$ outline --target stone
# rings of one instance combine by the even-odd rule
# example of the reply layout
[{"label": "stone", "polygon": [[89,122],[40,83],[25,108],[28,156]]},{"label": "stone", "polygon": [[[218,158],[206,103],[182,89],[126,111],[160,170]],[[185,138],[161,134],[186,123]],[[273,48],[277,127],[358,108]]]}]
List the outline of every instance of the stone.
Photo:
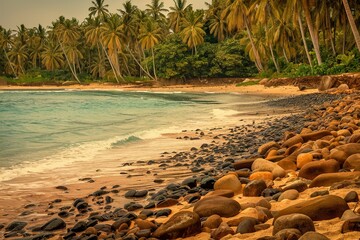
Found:
[{"label": "stone", "polygon": [[156,204],[157,209],[158,208],[161,208],[173,206],[178,204],[180,202],[177,200],[172,198],[168,198],[164,200],[163,200]]},{"label": "stone", "polygon": [[274,228],[273,229],[273,235],[274,235],[278,232],[284,229],[297,229],[303,234],[309,231],[315,231],[315,227],[313,222],[311,218],[306,215],[302,214],[294,213],[295,214],[284,215],[280,217],[277,218],[273,223]]},{"label": "stone", "polygon": [[313,231],[308,231],[310,232],[307,232],[301,236],[298,240],[331,240],[325,236],[324,235]]},{"label": "stone", "polygon": [[210,229],[214,229],[219,227],[222,222],[222,218],[219,215],[215,214],[207,218],[203,224],[203,227],[206,227]]},{"label": "stone", "polygon": [[148,193],[148,191],[146,190],[142,190],[140,191],[136,191],[134,198],[135,197],[139,198],[146,197]]},{"label": "stone", "polygon": [[271,209],[271,207],[272,207],[270,202],[264,198],[262,199],[258,202],[257,201],[256,206],[259,206],[267,209]]},{"label": "stone", "polygon": [[149,229],[142,229],[144,230],[140,230],[135,233],[136,236],[140,238],[145,238],[145,239],[149,238],[151,234],[151,230]]},{"label": "stone", "polygon": [[341,84],[336,88],[341,91],[345,91],[350,89],[348,85],[344,83],[342,84]]},{"label": "stone", "polygon": [[127,217],[122,217],[118,219],[114,222],[113,223],[111,226],[112,229],[115,230],[119,229],[124,223],[128,225],[131,223],[131,219]]},{"label": "stone", "polygon": [[130,190],[125,193],[125,198],[131,198],[135,197],[136,191],[137,190]]},{"label": "stone", "polygon": [[206,177],[202,179],[200,183],[200,187],[204,189],[213,189],[214,185],[216,181],[216,179],[212,177]]},{"label": "stone", "polygon": [[15,221],[13,222],[11,222],[7,227],[6,225],[5,231],[8,232],[15,231],[13,232],[18,231],[19,231],[23,229],[27,224],[27,222]]},{"label": "stone", "polygon": [[334,173],[339,171],[340,167],[339,163],[335,160],[321,160],[319,161],[313,161],[306,164],[300,169],[298,176],[306,179],[313,180],[313,179],[321,174],[326,173]]},{"label": "stone", "polygon": [[214,190],[230,190],[234,192],[235,193],[240,193],[242,189],[242,185],[237,176],[234,175],[236,174],[230,174],[226,175],[217,180],[214,185]]},{"label": "stone", "polygon": [[354,169],[356,171],[360,171],[360,154],[354,154],[350,156],[345,160],[345,161],[343,165],[343,168],[346,169]]},{"label": "stone", "polygon": [[292,189],[294,189],[298,191],[298,192],[302,192],[306,190],[307,188],[308,190],[308,187],[307,183],[301,180],[297,180],[293,182],[288,185],[287,185],[281,190],[286,191]]},{"label": "stone", "polygon": [[260,222],[255,218],[250,217],[246,217],[238,224],[236,232],[237,233],[243,234],[248,233],[252,233],[256,231],[254,226]]},{"label": "stone", "polygon": [[281,230],[274,235],[275,238],[276,236],[276,240],[298,240],[301,236],[302,235],[300,231],[298,229],[294,228],[286,228]]},{"label": "stone", "polygon": [[286,172],[283,168],[278,165],[276,165],[272,171],[273,177],[274,179],[278,178],[282,178],[286,176]]},{"label": "stone", "polygon": [[351,191],[349,192],[348,192],[344,198],[344,199],[347,203],[352,202],[357,202],[359,201],[359,197],[357,192],[355,191]]},{"label": "stone", "polygon": [[250,180],[263,180],[267,181],[266,180],[270,181],[273,180],[273,174],[271,172],[263,171],[259,171],[261,172],[256,172],[252,173],[249,177]]},{"label": "stone", "polygon": [[269,149],[273,148],[278,149],[280,148],[279,144],[274,141],[270,142],[269,142],[262,145],[258,148],[258,152],[259,154],[264,156],[268,151]]},{"label": "stone", "polygon": [[341,165],[345,162],[347,158],[354,154],[360,153],[360,143],[348,143],[350,144],[345,144],[332,149],[329,157],[330,159],[334,159],[338,161]]},{"label": "stone", "polygon": [[71,230],[71,231],[76,233],[77,232],[81,232],[86,230],[87,228],[87,223],[83,221],[78,221],[80,222],[77,222]]},{"label": "stone", "polygon": [[124,205],[124,209],[126,209],[128,211],[133,211],[143,208],[143,206],[141,204],[133,202],[129,202],[131,203],[127,203]]},{"label": "stone", "polygon": [[186,178],[188,179],[183,180],[182,185],[183,185],[187,186],[191,188],[195,188],[197,185],[197,179],[192,177],[190,178]]},{"label": "stone", "polygon": [[354,212],[352,211],[354,210],[348,209],[350,210],[346,210],[343,214],[341,218],[342,221],[346,221],[347,220],[356,218],[360,217],[359,215]]},{"label": "stone", "polygon": [[315,141],[319,139],[322,139],[323,137],[331,135],[332,136],[331,132],[327,130],[322,130],[318,131],[305,134],[301,134],[302,139],[303,137],[304,142],[313,141]]},{"label": "stone", "polygon": [[58,218],[54,218],[49,221],[42,226],[40,227],[42,231],[53,231],[57,230],[64,229],[66,228],[66,224],[62,219]]},{"label": "stone", "polygon": [[235,170],[244,169],[250,169],[252,165],[255,160],[256,159],[242,159],[233,163],[233,167]]},{"label": "stone", "polygon": [[313,155],[310,153],[302,153],[297,156],[296,164],[297,162],[297,168],[301,169],[304,165],[308,163],[313,161]]},{"label": "stone", "polygon": [[266,189],[267,187],[265,181],[261,180],[254,180],[250,182],[244,187],[243,194],[244,196],[248,196],[252,197],[261,196],[262,191]]},{"label": "stone", "polygon": [[282,193],[278,199],[279,202],[285,199],[292,200],[294,200],[298,198],[299,197],[299,193],[298,191],[294,189],[289,189],[291,190],[288,190]]},{"label": "stone", "polygon": [[304,141],[300,134],[298,134],[286,140],[282,145],[282,147],[288,148],[298,143],[303,143]]},{"label": "stone", "polygon": [[358,218],[353,218],[345,221],[342,226],[341,231],[341,233],[344,233],[356,231],[360,232],[360,217],[356,217]]},{"label": "stone", "polygon": [[208,217],[212,215],[216,214],[222,217],[232,217],[238,214],[241,208],[240,204],[236,201],[235,200],[224,197],[218,196],[210,196],[205,198],[204,198],[199,201],[195,203],[193,211],[199,215],[201,217]]},{"label": "stone", "polygon": [[359,179],[360,177],[360,171],[356,171],[354,172],[345,172],[329,173],[325,173],[320,175],[313,179],[310,185],[309,186],[310,188],[315,187],[319,187],[330,186],[334,184],[334,183],[338,183],[343,181]]},{"label": "stone", "polygon": [[255,160],[252,165],[251,168],[253,171],[263,171],[272,172],[275,167],[278,166],[277,164],[267,160],[260,158],[259,158]]},{"label": "stone", "polygon": [[152,236],[156,238],[165,239],[172,239],[188,237],[196,234],[201,232],[201,223],[199,215],[193,212],[187,211],[182,211],[173,215],[168,221],[163,224],[154,232]]},{"label": "stone", "polygon": [[[277,162],[277,165],[281,167],[281,168],[285,170],[289,170],[296,171],[297,169],[297,165],[292,161],[288,159],[284,159]],[[283,174],[282,172],[281,174]]]},{"label": "stone", "polygon": [[312,193],[310,196],[312,198],[316,197],[321,196],[329,195],[329,191],[327,190],[323,190],[321,191],[317,191]]},{"label": "stone", "polygon": [[275,219],[282,216],[297,213],[306,215],[312,219],[313,221],[317,221],[326,220],[338,217],[340,218],[344,212],[350,208],[345,201],[345,200],[340,197],[332,195],[322,196],[317,198],[313,198],[290,206],[281,210],[274,214]]},{"label": "stone", "polygon": [[158,227],[155,224],[149,221],[140,219],[135,219],[134,221],[137,226],[140,230],[147,229],[155,230]]},{"label": "stone", "polygon": [[234,235],[234,231],[233,229],[229,227],[227,223],[223,222],[224,223],[221,223],[219,227],[212,232],[211,237],[216,240],[219,240],[226,236],[230,234],[230,235]]},{"label": "stone", "polygon": [[156,218],[164,216],[166,217],[170,215],[172,211],[171,209],[162,209],[160,210],[159,210],[154,214]]},{"label": "stone", "polygon": [[336,83],[336,80],[330,76],[323,76],[322,78],[321,76],[320,84],[319,82],[318,89],[320,91],[325,91],[330,89],[334,87]]}]

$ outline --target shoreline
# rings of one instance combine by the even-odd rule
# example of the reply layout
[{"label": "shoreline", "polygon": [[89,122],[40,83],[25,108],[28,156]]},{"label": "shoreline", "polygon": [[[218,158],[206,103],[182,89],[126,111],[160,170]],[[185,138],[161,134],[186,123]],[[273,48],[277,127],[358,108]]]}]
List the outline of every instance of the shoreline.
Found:
[{"label": "shoreline", "polygon": [[[31,198],[24,198],[25,202],[37,205],[24,210],[24,205],[15,209],[2,209],[0,221],[0,225],[11,216],[17,216],[11,219],[27,221],[30,227],[41,224],[56,217],[62,207],[71,205],[76,198],[82,198],[91,205],[92,211],[81,214],[75,214],[78,210],[71,207],[70,216],[64,219],[68,228],[72,228],[77,221],[87,221],[88,214],[93,211],[109,214],[117,207],[121,207],[127,202],[134,201],[145,205],[145,199],[125,199],[124,194],[131,188],[138,190],[149,190],[149,197],[160,189],[166,187],[172,183],[180,183],[185,178],[195,175],[204,177],[203,173],[207,171],[207,175],[219,179],[229,171],[222,167],[220,172],[212,173],[210,169],[227,164],[224,157],[228,154],[214,153],[216,161],[200,164],[205,169],[201,171],[189,171],[189,167],[194,167],[198,157],[206,159],[209,155],[208,147],[195,146],[195,149],[164,154],[165,158],[161,157],[149,166],[146,162],[140,162],[133,165],[123,165],[124,169],[130,170],[136,167],[141,173],[141,168],[146,169],[155,164],[155,170],[150,170],[152,174],[158,174],[147,178],[145,174],[139,175],[135,172],[128,171],[128,174],[132,175],[131,180],[140,179],[139,184],[132,187],[122,188],[115,188],[115,190],[120,189],[119,193],[112,192],[115,185],[121,181],[127,181],[122,176],[116,177],[112,176],[106,177],[94,178],[95,182],[86,182],[64,186],[67,190],[48,188],[42,189],[44,194],[28,193]],[[276,117],[272,120],[265,118],[262,123],[240,125],[224,129],[203,131],[207,137],[210,131],[216,132],[210,136],[208,144],[211,150],[219,148],[228,151],[232,150],[233,142],[242,141],[247,142],[247,139],[256,138],[251,149],[257,149],[262,142],[271,140],[271,137],[283,135],[276,131],[287,130],[281,125],[272,131],[266,132],[272,125],[278,122],[280,118]],[[312,192],[310,189],[302,193],[299,198],[293,201],[277,202],[271,204],[274,211],[282,210],[286,206],[307,200]],[[164,208],[173,210],[169,217],[180,211],[191,210],[193,205],[188,203],[185,197],[179,197],[177,204]],[[317,222],[317,230],[328,235],[338,234],[338,232],[327,228],[328,224],[340,225],[338,221],[331,221]],[[238,236],[234,239],[256,239],[262,236],[271,235],[271,227],[255,233]],[[249,198],[236,195],[232,198],[237,201],[243,206],[255,204],[264,198]],[[287,171],[289,177],[273,181],[274,186],[278,187],[288,184],[294,176],[294,171]],[[242,216],[250,216],[258,218],[259,215],[252,210],[244,209],[240,214],[232,218],[222,218],[228,222]],[[155,177],[164,180],[161,184],[143,185],[144,179],[148,182]],[[165,217],[155,218],[151,217],[148,219],[159,224],[166,222],[169,218]],[[205,231],[190,239],[209,238],[211,233]],[[126,234],[137,227],[132,220],[126,231]],[[333,194],[343,197],[347,194],[341,189],[333,192]],[[110,196],[115,202],[106,204],[103,196]],[[92,195],[101,189],[109,193],[100,196]],[[63,230],[53,231],[55,237],[65,235]],[[183,136],[189,133],[179,133],[168,137],[174,138]],[[237,161],[240,156],[252,154],[244,152],[245,153],[232,157]],[[295,114],[288,121],[299,120]],[[30,210],[30,215],[18,215]],[[10,198],[7,206],[11,206],[13,200]],[[190,165],[177,166],[176,162]],[[102,236],[106,236],[103,231],[98,231]],[[105,221],[104,224],[113,224],[113,222]],[[263,130],[265,135],[256,133]],[[327,190],[323,186],[317,190]],[[195,142],[190,142],[194,149]],[[185,159],[179,162],[178,157]],[[140,210],[133,211],[138,215]],[[350,237],[356,235],[346,234]],[[349,205],[354,208],[354,203]],[[160,207],[155,210],[165,209]],[[106,206],[112,206],[108,210]],[[35,222],[31,221],[35,216]],[[0,235],[4,232],[0,229]],[[220,140],[215,139],[217,135]],[[178,175],[173,174],[178,171]],[[294,128],[301,126],[295,125]]]}]

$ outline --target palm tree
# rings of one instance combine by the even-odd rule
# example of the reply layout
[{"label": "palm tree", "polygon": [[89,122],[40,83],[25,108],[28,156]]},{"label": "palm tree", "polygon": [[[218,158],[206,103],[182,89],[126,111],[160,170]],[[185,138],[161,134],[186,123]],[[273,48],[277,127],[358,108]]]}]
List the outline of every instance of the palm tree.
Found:
[{"label": "palm tree", "polygon": [[151,50],[152,57],[153,61],[153,67],[154,77],[156,81],[157,79],[154,52],[154,46],[160,41],[162,29],[159,27],[157,23],[150,20],[148,21],[142,25],[140,30],[139,41],[142,49],[147,50]]},{"label": "palm tree", "polygon": [[4,53],[6,59],[11,70],[15,77],[16,79],[17,77],[17,75],[14,68],[13,64],[10,60],[7,52],[10,47],[13,43],[13,39],[12,30],[10,30],[2,29],[2,30],[0,33],[0,45]]},{"label": "palm tree", "polygon": [[113,14],[108,17],[105,23],[101,27],[101,40],[103,49],[107,50],[105,52],[114,73],[117,82],[119,83],[118,76],[124,81],[123,77],[120,70],[119,59],[119,52],[121,52],[126,39],[125,33],[123,31],[123,26],[120,18],[118,14]]},{"label": "palm tree", "polygon": [[170,28],[176,33],[180,32],[181,28],[181,22],[182,20],[185,16],[186,12],[187,12],[192,9],[192,5],[191,4],[187,5],[187,0],[173,0],[175,5],[175,6],[170,7],[170,11],[168,14],[169,21],[170,25]]},{"label": "palm tree", "polygon": [[310,11],[309,0],[302,0],[302,5],[305,16],[306,21],[309,31],[311,39],[313,44],[316,57],[319,65],[323,64],[322,63],[321,55],[320,52],[319,41],[316,33],[315,32],[311,16]]},{"label": "palm tree", "polygon": [[92,1],[93,6],[91,6],[88,10],[90,11],[89,16],[90,17],[94,17],[92,16],[99,17],[103,20],[104,19],[106,19],[109,14],[109,10],[108,9],[109,5],[104,3],[105,0],[94,0],[96,1]]},{"label": "palm tree", "polygon": [[360,35],[354,20],[351,9],[350,8],[349,4],[347,0],[342,0],[346,13],[351,29],[353,33],[356,44],[359,51],[360,53]]},{"label": "palm tree", "polygon": [[225,0],[212,0],[212,4],[206,3],[208,7],[208,9],[206,12],[206,18],[209,23],[210,34],[211,34],[215,37],[216,37],[219,42],[223,41],[227,36],[228,35],[226,19],[221,14],[225,7]]},{"label": "palm tree", "polygon": [[42,57],[42,63],[45,67],[48,70],[52,71],[54,77],[54,71],[64,65],[64,63],[63,54],[59,44],[55,42],[51,41],[47,41],[44,46],[44,50],[41,55]]},{"label": "palm tree", "polygon": [[226,9],[223,11],[223,15],[227,20],[228,27],[230,31],[237,31],[241,30],[245,28],[252,47],[251,50],[253,52],[255,59],[256,67],[257,67],[259,71],[263,71],[263,67],[261,61],[258,50],[255,45],[253,39],[251,31],[250,24],[247,14],[248,10],[243,0],[227,0],[226,6],[227,5]]},{"label": "palm tree", "polygon": [[203,20],[203,15],[201,14],[197,14],[197,13],[193,11],[189,11],[186,15],[182,22],[182,29],[183,29],[180,34],[182,38],[183,43],[184,43],[190,48],[195,50],[195,54],[197,53],[197,49],[196,47],[204,42],[204,38],[205,32],[202,28],[203,27],[202,18]]},{"label": "palm tree", "polygon": [[147,9],[145,10],[153,19],[159,23],[164,22],[166,18],[163,12],[168,12],[168,9],[164,8],[164,2],[163,2],[159,0],[151,0],[151,4],[146,4]]},{"label": "palm tree", "polygon": [[9,57],[11,61],[14,65],[15,71],[16,71],[18,75],[25,74],[24,68],[24,64],[25,64],[28,57],[27,52],[27,46],[22,44],[22,42],[20,41],[16,41],[14,44],[13,43],[9,52]]}]

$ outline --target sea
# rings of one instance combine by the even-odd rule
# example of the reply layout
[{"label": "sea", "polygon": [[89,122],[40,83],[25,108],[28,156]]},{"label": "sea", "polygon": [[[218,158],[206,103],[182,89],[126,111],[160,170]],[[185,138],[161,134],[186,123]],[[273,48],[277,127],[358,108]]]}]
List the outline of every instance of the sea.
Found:
[{"label": "sea", "polygon": [[[59,171],[63,172],[72,171],[77,178],[90,167],[97,168],[99,164],[114,160],[118,161],[122,157],[128,161],[134,161],[154,153],[173,148],[177,145],[176,141],[160,140],[165,133],[176,133],[198,129],[206,129],[239,123],[239,116],[259,103],[265,101],[263,97],[228,93],[195,93],[173,92],[136,92],[93,90],[59,90],[53,91],[41,90],[22,91],[0,91],[0,184],[9,183],[18,178],[36,174],[40,176],[46,172],[56,175]],[[73,163],[80,163],[81,169],[70,170]],[[30,182],[32,178],[23,178]],[[133,152],[126,152],[131,148]]]}]

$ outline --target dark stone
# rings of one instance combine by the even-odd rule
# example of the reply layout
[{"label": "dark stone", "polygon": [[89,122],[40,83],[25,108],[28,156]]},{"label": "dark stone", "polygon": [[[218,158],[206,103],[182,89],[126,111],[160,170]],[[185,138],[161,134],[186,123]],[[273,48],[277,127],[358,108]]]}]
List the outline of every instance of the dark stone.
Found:
[{"label": "dark stone", "polygon": [[42,231],[53,231],[66,228],[66,224],[62,219],[58,218],[53,218],[55,219],[52,219],[43,225],[41,228]]},{"label": "dark stone", "polygon": [[146,238],[150,237],[151,233],[151,229],[142,229],[144,230],[140,230],[135,233],[136,236],[139,237]]},{"label": "dark stone", "polygon": [[236,233],[240,233],[242,234],[255,232],[255,225],[259,223],[260,222],[256,219],[251,217],[245,217],[239,224],[237,227]]},{"label": "dark stone", "polygon": [[322,234],[316,232],[310,231],[308,232],[307,232],[301,236],[298,240],[331,240]]},{"label": "dark stone", "polygon": [[[54,234],[50,233],[43,233],[35,235],[22,238],[18,239],[19,240],[45,240],[50,238],[54,236]],[[65,237],[64,235],[64,239],[66,239]]]},{"label": "dark stone", "polygon": [[267,188],[266,184],[264,180],[255,180],[250,182],[244,187],[243,191],[243,195],[246,196],[256,197],[261,195],[262,192]]},{"label": "dark stone", "polygon": [[351,191],[348,193],[347,194],[344,199],[347,203],[352,202],[357,202],[359,201],[359,197],[356,191]]},{"label": "dark stone", "polygon": [[319,196],[322,196],[329,195],[329,191],[327,190],[321,190],[323,191],[318,191],[314,192],[309,196],[312,198]]},{"label": "dark stone", "polygon": [[135,211],[135,210],[143,208],[143,206],[141,204],[133,202],[129,202],[131,203],[127,203],[124,205],[124,209],[126,209],[128,211]]},{"label": "dark stone", "polygon": [[303,234],[309,231],[315,231],[314,223],[313,222],[311,218],[307,216],[308,215],[293,213],[295,214],[284,215],[276,219],[273,224],[274,226],[273,231],[273,235],[284,229],[296,229],[300,231],[302,235]]},{"label": "dark stone", "polygon": [[93,227],[98,231],[101,231],[107,233],[108,233],[112,232],[112,228],[111,225],[107,224],[98,224]]},{"label": "dark stone", "polygon": [[15,221],[11,223],[5,228],[5,231],[9,232],[12,231],[19,231],[23,229],[27,224],[26,222]]},{"label": "dark stone", "polygon": [[123,223],[129,224],[131,221],[131,219],[126,217],[123,217],[113,223],[111,227],[113,230],[117,230]]},{"label": "dark stone", "polygon": [[266,197],[271,197],[276,194],[280,192],[280,190],[279,189],[267,188],[266,189],[262,191],[261,196]]},{"label": "dark stone", "polygon": [[133,196],[139,198],[147,196],[148,192],[147,190],[143,190],[141,191],[136,191],[135,195]]},{"label": "dark stone", "polygon": [[129,190],[129,191],[125,193],[125,198],[131,198],[135,197],[136,191],[137,190]]},{"label": "dark stone", "polygon": [[195,178],[189,178],[185,179],[182,183],[182,185],[185,185],[191,188],[195,188],[197,185],[197,179]]},{"label": "dark stone", "polygon": [[156,219],[157,218],[162,216],[166,216],[166,217],[170,215],[172,211],[171,209],[162,209],[160,210],[155,212]]},{"label": "dark stone", "polygon": [[200,185],[201,188],[206,189],[213,189],[214,187],[214,185],[216,181],[216,179],[212,177],[206,177],[202,179]]},{"label": "dark stone", "polygon": [[71,231],[76,232],[81,232],[87,229],[87,223],[83,221],[78,221],[80,222],[77,222],[71,230]]},{"label": "dark stone", "polygon": [[156,206],[155,202],[149,202],[148,204],[144,206],[144,209],[149,209],[157,207]]},{"label": "dark stone", "polygon": [[69,212],[65,211],[60,211],[58,214],[59,217],[64,218],[68,217],[70,215]]},{"label": "dark stone", "polygon": [[92,196],[101,196],[109,193],[109,191],[99,190],[97,192],[96,190],[93,194],[92,192]]}]

